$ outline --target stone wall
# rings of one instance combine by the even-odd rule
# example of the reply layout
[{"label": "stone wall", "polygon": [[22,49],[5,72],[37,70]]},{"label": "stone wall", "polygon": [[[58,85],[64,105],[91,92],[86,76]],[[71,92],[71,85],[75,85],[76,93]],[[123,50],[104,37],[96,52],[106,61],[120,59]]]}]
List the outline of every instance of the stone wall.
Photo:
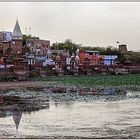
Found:
[{"label": "stone wall", "polygon": [[0,79],[7,78],[5,79],[12,78],[17,78],[17,77],[14,72],[13,70],[9,69],[0,69]]}]

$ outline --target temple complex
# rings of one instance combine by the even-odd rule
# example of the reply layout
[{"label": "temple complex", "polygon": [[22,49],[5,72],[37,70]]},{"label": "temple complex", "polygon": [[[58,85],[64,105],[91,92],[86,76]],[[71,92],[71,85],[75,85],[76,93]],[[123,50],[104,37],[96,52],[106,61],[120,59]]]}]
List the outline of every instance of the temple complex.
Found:
[{"label": "temple complex", "polygon": [[[100,74],[115,73],[116,69],[116,67],[121,67],[117,64],[118,60],[117,61],[118,56],[116,55],[100,55],[100,52],[96,50],[89,50],[81,51],[80,48],[76,48],[71,54],[68,49],[64,49],[60,50],[56,48],[51,49],[50,42],[49,40],[43,40],[38,37],[33,37],[30,35],[23,35],[18,21],[17,19],[14,27],[13,32],[5,31],[1,31],[0,34],[0,73],[1,77],[4,77],[4,75],[10,75],[9,77],[13,76],[17,76],[19,80],[24,80],[28,77],[32,75],[32,71],[36,72],[35,76],[36,75],[40,76],[45,77],[48,75],[55,75],[60,76],[69,75],[73,75],[77,76],[81,74],[92,75]],[[119,46],[119,50],[122,55],[126,52],[128,52],[127,50],[127,46],[123,44]],[[136,67],[137,71],[139,72],[140,68]],[[130,67],[127,67],[127,72],[129,68]],[[131,68],[131,72],[133,71]]]}]

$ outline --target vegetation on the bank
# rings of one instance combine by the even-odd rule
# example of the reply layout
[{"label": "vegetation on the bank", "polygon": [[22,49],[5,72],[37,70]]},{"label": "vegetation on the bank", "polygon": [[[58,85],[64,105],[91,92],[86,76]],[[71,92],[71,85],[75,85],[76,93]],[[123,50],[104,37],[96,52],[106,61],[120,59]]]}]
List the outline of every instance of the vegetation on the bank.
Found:
[{"label": "vegetation on the bank", "polygon": [[95,50],[100,52],[101,55],[117,55],[118,57],[118,62],[119,60],[122,64],[129,61],[130,62],[131,60],[131,62],[139,64],[140,62],[140,52],[128,52],[124,54],[120,54],[122,53],[120,52],[118,47],[111,46],[103,47],[95,46],[97,47],[89,46],[84,46],[81,44],[77,44],[73,42],[71,41],[73,40],[68,39],[66,40],[64,41],[66,42],[61,43],[57,43],[57,42],[52,44],[51,49],[69,50],[70,54],[75,53],[77,49],[80,49],[80,51],[84,51],[88,50],[95,51]]},{"label": "vegetation on the bank", "polygon": [[56,84],[71,85],[86,87],[101,86],[118,86],[122,87],[129,86],[127,87],[132,86],[140,86],[140,74],[136,74],[134,75],[119,75],[115,76],[117,75],[103,76],[82,76],[76,77],[72,76],[56,77],[39,78],[35,79],[38,81],[51,82],[56,82]]},{"label": "vegetation on the bank", "polygon": [[96,51],[95,50],[100,52],[100,54],[105,55],[120,55],[120,53],[118,49],[118,48],[111,46],[103,47],[95,46],[97,47],[89,46],[84,46],[81,44],[77,44],[73,42],[71,41],[73,40],[68,39],[63,43],[57,43],[57,42],[52,44],[51,49],[56,49],[65,50],[69,50],[70,54],[75,53],[78,48],[80,49],[80,51],[92,50]]}]

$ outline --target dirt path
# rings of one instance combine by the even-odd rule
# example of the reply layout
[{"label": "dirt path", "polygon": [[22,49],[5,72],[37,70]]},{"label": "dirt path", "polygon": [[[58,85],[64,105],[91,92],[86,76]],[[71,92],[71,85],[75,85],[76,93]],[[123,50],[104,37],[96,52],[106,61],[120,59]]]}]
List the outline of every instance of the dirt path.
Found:
[{"label": "dirt path", "polygon": [[34,87],[32,88],[36,87],[34,88],[41,87],[36,83],[38,82],[30,81],[19,81],[15,82],[0,82],[0,89],[11,89],[24,88],[31,88]]}]

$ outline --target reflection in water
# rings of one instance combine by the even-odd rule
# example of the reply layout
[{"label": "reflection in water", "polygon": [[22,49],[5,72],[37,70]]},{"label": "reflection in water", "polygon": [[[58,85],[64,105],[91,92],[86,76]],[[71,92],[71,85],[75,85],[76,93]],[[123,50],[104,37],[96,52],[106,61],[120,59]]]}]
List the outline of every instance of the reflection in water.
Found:
[{"label": "reflection in water", "polygon": [[[140,95],[139,93],[135,94],[138,95],[128,93],[124,90],[114,89],[95,89],[82,88],[82,94],[77,91],[81,89],[76,87],[73,89],[71,88],[67,89],[67,93],[63,92],[62,93],[54,92],[49,93],[49,92],[40,93],[39,97],[33,98],[34,97],[23,98],[16,96],[0,96],[0,129],[10,133],[14,134],[15,127],[19,132],[17,137],[22,138],[22,136],[26,136],[23,138],[87,138],[136,138],[140,137],[140,116],[139,118],[140,112],[139,108],[140,104],[139,99]],[[9,116],[13,117],[12,118],[12,123],[10,121]],[[4,119],[9,121],[3,122]],[[14,121],[15,126],[12,125]],[[44,94],[47,95],[44,98]],[[10,129],[14,127],[14,130]]]},{"label": "reflection in water", "polygon": [[[8,117],[13,116],[13,118],[17,131],[18,129],[18,128],[22,115],[22,111],[19,110],[21,109],[17,106],[4,106],[4,109],[0,111],[0,117]],[[4,101],[3,102],[4,104]]]},{"label": "reflection in water", "polygon": [[47,93],[66,93],[70,94],[83,96],[84,95],[123,95],[121,94],[126,95],[127,93],[125,89],[123,89],[112,87],[101,88],[97,88],[95,87],[96,88],[82,87],[77,86],[65,87],[56,87],[48,86],[43,90]]},{"label": "reflection in water", "polygon": [[0,104],[3,103],[3,96],[0,96]]},{"label": "reflection in water", "polygon": [[106,105],[107,108],[110,109],[119,109],[119,107],[120,107],[118,102],[108,102]]},{"label": "reflection in water", "polygon": [[35,111],[39,111],[41,109],[46,109],[50,107],[49,101],[48,99],[44,100],[42,101],[44,102],[35,99],[25,98],[21,98],[17,96],[0,96],[0,117],[2,117],[3,118],[12,116],[13,118],[13,120],[15,124],[16,129],[17,131],[21,120],[21,118],[23,113],[30,113]]},{"label": "reflection in water", "polygon": [[22,112],[21,112],[19,107],[15,108],[14,107],[13,119],[15,123],[16,128],[18,131],[18,127],[22,116]]}]

